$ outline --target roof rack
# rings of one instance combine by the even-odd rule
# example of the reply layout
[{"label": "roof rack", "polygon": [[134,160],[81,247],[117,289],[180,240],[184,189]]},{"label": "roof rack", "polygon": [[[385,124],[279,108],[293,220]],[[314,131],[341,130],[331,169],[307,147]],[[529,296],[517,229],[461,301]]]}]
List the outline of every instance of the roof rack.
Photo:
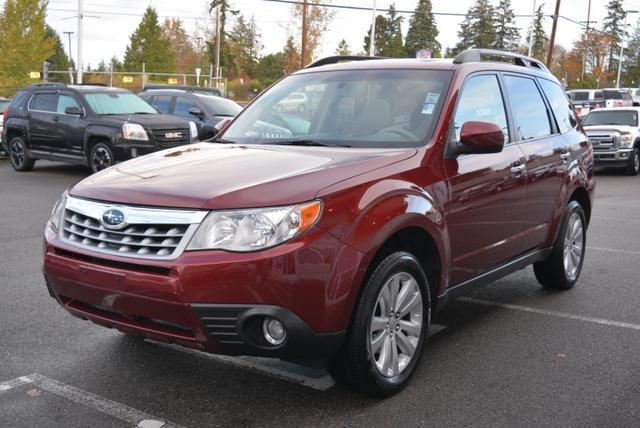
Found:
[{"label": "roof rack", "polygon": [[326,65],[334,64],[345,61],[361,61],[372,60],[389,59],[385,57],[373,56],[367,56],[345,55],[338,55],[324,58],[316,61],[304,67],[306,69],[313,68]]},{"label": "roof rack", "polygon": [[71,85],[74,86],[93,86],[104,87],[108,87],[110,86],[105,83],[89,82],[84,82],[80,84]]},{"label": "roof rack", "polygon": [[29,85],[29,87],[42,87],[53,86],[51,87],[61,86],[65,87],[67,85],[66,84],[58,82],[44,82],[40,83],[34,83]]},{"label": "roof rack", "polygon": [[[497,58],[510,59],[514,65],[537,69],[549,73],[550,71],[543,62],[531,57],[509,52],[489,49],[468,49],[458,54],[453,61],[454,64],[459,64],[471,62],[483,62],[483,57],[486,58],[488,57],[488,61],[495,61]],[[501,63],[505,61],[497,61]]]}]

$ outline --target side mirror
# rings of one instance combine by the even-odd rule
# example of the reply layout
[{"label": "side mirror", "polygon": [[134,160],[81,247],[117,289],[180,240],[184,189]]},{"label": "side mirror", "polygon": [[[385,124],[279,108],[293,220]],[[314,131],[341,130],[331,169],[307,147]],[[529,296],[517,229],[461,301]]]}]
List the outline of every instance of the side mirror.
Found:
[{"label": "side mirror", "polygon": [[467,154],[472,154],[495,153],[501,152],[504,146],[504,135],[501,128],[497,125],[493,123],[478,121],[468,121],[463,124],[460,134],[460,140],[461,146],[458,153]]},{"label": "side mirror", "polygon": [[232,119],[230,118],[226,118],[221,120],[214,126],[214,136],[217,135],[226,129],[227,126],[231,123]]},{"label": "side mirror", "polygon": [[188,113],[191,115],[201,118],[205,115],[204,114],[202,110],[196,107],[193,107],[189,109]]},{"label": "side mirror", "polygon": [[83,112],[79,107],[75,106],[65,107],[65,114],[70,115],[82,116],[83,114]]}]

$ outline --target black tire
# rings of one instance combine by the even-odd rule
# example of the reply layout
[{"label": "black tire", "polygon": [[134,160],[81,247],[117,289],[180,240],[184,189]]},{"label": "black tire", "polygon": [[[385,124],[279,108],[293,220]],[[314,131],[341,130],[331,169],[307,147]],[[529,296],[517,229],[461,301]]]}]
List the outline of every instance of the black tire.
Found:
[{"label": "black tire", "polygon": [[[574,286],[578,279],[583,265],[586,248],[586,219],[583,208],[577,201],[571,201],[568,205],[564,215],[560,229],[550,257],[546,261],[535,263],[533,266],[536,278],[541,285],[546,288],[564,290],[570,289]],[[574,248],[580,240],[581,249],[579,260],[575,265],[575,273],[567,273],[572,270],[565,266],[565,247],[568,238]],[[576,217],[573,216],[577,216],[581,229],[581,234],[579,239],[570,239],[568,233],[568,229]]]},{"label": "black tire", "polygon": [[[411,254],[406,252],[395,252],[383,259],[378,265],[368,280],[355,306],[351,324],[343,347],[335,358],[329,363],[329,370],[335,381],[358,393],[376,397],[388,397],[401,391],[409,382],[421,358],[430,320],[431,305],[428,281],[419,261]],[[413,307],[415,312],[421,307],[421,314],[408,314],[409,318],[391,316],[386,328],[379,330],[373,330],[373,320],[381,315],[378,304],[382,296],[382,291],[392,279],[397,277],[400,282],[403,277],[416,280],[402,283],[401,291],[411,283],[412,297],[402,305],[407,308],[409,301],[416,301]],[[410,322],[421,318],[421,329],[418,335],[412,336],[413,354],[401,370],[396,364],[397,375],[383,376],[376,362],[376,358],[384,360],[382,352],[386,345],[380,345],[380,351],[376,357],[377,351],[371,351],[370,342],[373,338],[390,337],[389,352],[402,362],[402,355],[398,356],[405,341],[400,339],[409,337],[403,327],[396,336],[397,340],[393,341],[394,329],[397,333],[401,321]],[[413,297],[417,295],[419,289],[422,305]],[[395,323],[389,328],[390,321]],[[377,335],[373,332],[382,332]]]},{"label": "black tire", "polygon": [[24,139],[24,138],[20,136],[16,136],[11,139],[9,143],[9,156],[12,167],[17,171],[24,172],[32,170],[35,164],[35,160],[29,157]]},{"label": "black tire", "polygon": [[632,152],[630,152],[629,161],[625,171],[627,175],[634,176],[638,175],[640,172],[640,149],[636,146]]},{"label": "black tire", "polygon": [[96,143],[91,149],[89,156],[89,165],[93,173],[100,171],[109,167],[115,164],[115,158],[112,150],[108,144],[104,143]]}]

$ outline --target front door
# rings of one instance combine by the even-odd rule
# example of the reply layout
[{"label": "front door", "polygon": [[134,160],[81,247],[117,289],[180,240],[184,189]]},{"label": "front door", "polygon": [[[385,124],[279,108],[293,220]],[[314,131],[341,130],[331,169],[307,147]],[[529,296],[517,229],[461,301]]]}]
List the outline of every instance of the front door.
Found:
[{"label": "front door", "polygon": [[84,112],[84,109],[77,99],[70,93],[61,92],[59,96],[57,104],[58,122],[57,133],[57,137],[60,141],[61,151],[65,154],[83,156],[84,140],[84,131],[86,127],[85,120],[85,115],[69,115],[65,113],[66,107],[76,107]]},{"label": "front door", "polygon": [[53,120],[56,115],[58,93],[54,91],[43,91],[41,92],[35,92],[30,101],[28,107],[29,129],[29,137],[30,149],[49,152],[58,150],[57,146],[56,129],[57,123]]},{"label": "front door", "polygon": [[504,130],[505,146],[501,153],[464,155],[445,161],[448,178],[449,203],[446,208],[447,224],[451,245],[451,285],[458,284],[517,256],[521,251],[521,238],[526,198],[524,155],[517,143],[513,144],[500,83],[497,74],[479,74],[469,78],[463,88],[457,104],[451,139],[459,140],[459,131],[466,121],[480,121],[494,123]]}]

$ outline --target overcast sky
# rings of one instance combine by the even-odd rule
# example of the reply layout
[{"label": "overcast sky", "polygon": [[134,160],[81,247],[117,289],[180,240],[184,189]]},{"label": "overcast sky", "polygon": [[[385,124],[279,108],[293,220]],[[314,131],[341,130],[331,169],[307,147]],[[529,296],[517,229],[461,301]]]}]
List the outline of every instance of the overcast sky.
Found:
[{"label": "overcast sky", "polygon": [[[201,0],[85,0],[85,13],[90,16],[85,19],[84,29],[85,33],[84,62],[96,66],[101,59],[109,60],[114,54],[121,58],[129,41],[129,36],[136,28],[146,7],[150,5],[155,7],[161,17],[181,17],[189,31],[195,31],[198,23],[212,25],[206,19],[206,0]],[[263,53],[279,52],[284,44],[290,24],[290,5],[267,2],[263,0],[231,0],[234,7],[247,17],[254,16],[262,35]],[[370,25],[371,11],[337,10],[330,29],[323,38],[319,56],[333,55],[341,38],[346,39],[353,51],[361,51],[364,35]],[[63,38],[64,45],[68,50],[68,41],[64,31],[77,31],[76,13],[78,0],[49,0],[48,22]],[[439,39],[443,47],[453,46],[456,42],[458,29],[463,17],[435,16],[440,34]],[[577,21],[586,21],[588,0],[562,0],[560,14]],[[558,25],[557,43],[569,48],[580,32],[580,26],[561,19]],[[434,12],[466,13],[473,0],[432,0]],[[414,10],[418,0],[377,0],[378,8],[385,8],[393,2],[398,10]],[[591,20],[599,21],[597,27],[605,15],[606,0],[592,0]],[[516,15],[530,15],[534,0],[511,0]],[[331,0],[335,4],[371,7],[374,0]],[[625,9],[640,9],[640,0],[624,0]],[[556,0],[544,0],[545,14],[552,14]],[[517,18],[519,28],[526,28],[531,18]],[[76,33],[71,40],[74,60],[77,55]],[[550,33],[552,19],[546,18],[545,23],[546,32]],[[409,16],[405,15],[402,32],[407,32]],[[499,0],[489,0],[495,5]],[[537,0],[538,6],[543,0]]]}]

